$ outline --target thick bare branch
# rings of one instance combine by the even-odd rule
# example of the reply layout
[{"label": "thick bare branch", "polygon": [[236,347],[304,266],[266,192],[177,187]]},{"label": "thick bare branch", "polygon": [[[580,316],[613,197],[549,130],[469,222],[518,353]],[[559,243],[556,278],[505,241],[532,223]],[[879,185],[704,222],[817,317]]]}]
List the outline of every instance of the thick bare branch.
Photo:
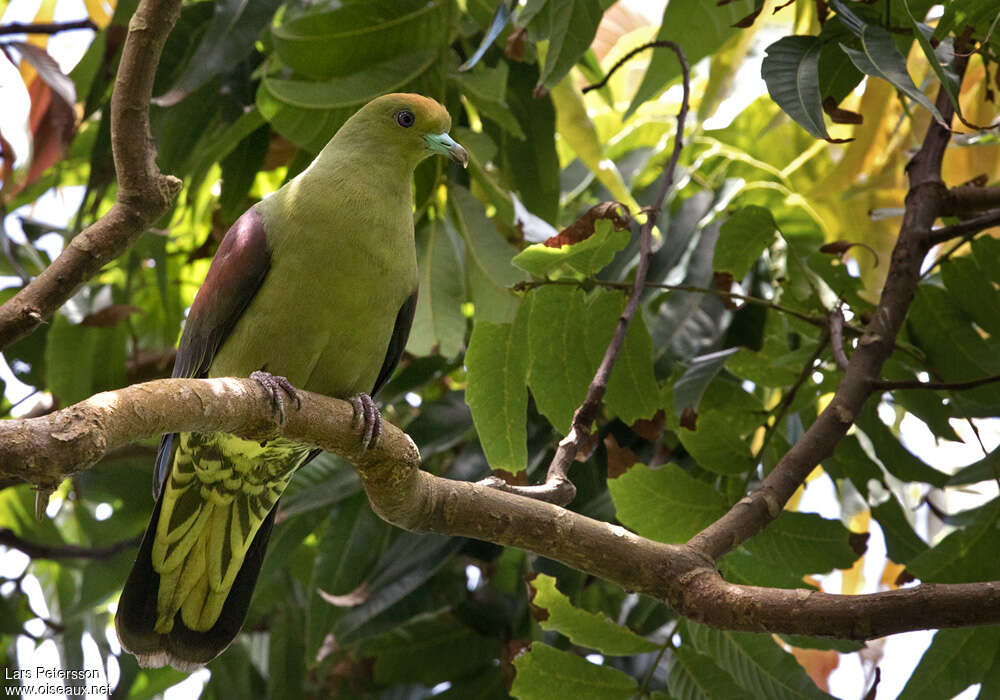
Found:
[{"label": "thick bare branch", "polygon": [[[800,439],[780,460],[755,491],[735,504],[728,513],[691,539],[688,544],[715,560],[758,532],[780,514],[785,504],[817,464],[829,456],[843,437],[874,390],[884,363],[892,353],[895,340],[917,288],[921,264],[930,247],[928,232],[945,206],[949,193],[941,180],[941,164],[951,131],[934,121],[930,125],[922,146],[907,167],[910,184],[902,225],[891,257],[890,266],[877,308],[851,356],[842,380],[832,400]],[[953,115],[953,108],[945,89],[940,89],[936,105],[949,124]],[[956,67],[959,75],[964,75],[965,61],[959,58]]]},{"label": "thick bare branch", "polygon": [[51,265],[0,308],[0,349],[31,333],[103,266],[123,253],[128,247],[169,205],[180,190],[182,184],[176,177],[161,175],[155,163],[155,151],[149,127],[149,106],[156,69],[164,43],[180,12],[181,0],[142,0],[130,22],[111,102],[112,144],[118,183],[117,201],[106,214],[74,238]]},{"label": "thick bare branch", "polygon": [[946,585],[928,585],[867,595],[843,596],[804,590],[772,589],[731,584],[723,580],[710,559],[689,546],[665,544],[646,539],[614,524],[595,520],[551,504],[480,485],[437,477],[419,469],[419,454],[409,437],[387,422],[375,448],[362,453],[349,403],[300,390],[302,408],[290,411],[283,426],[276,425],[268,395],[256,381],[242,379],[166,379],[101,394],[44,417],[0,422],[0,475],[15,474],[45,484],[94,462],[105,452],[128,442],[175,430],[226,431],[254,440],[280,435],[334,451],[354,462],[375,511],[384,519],[405,529],[471,537],[528,550],[665,602],[682,615],[719,628],[867,639],[910,630],[998,623],[1000,619],[1000,582]]}]

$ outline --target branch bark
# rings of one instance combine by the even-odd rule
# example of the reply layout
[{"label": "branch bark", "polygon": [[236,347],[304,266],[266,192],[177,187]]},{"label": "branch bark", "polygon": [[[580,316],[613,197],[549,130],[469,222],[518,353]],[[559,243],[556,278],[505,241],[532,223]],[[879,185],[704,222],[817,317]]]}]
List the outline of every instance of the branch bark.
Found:
[{"label": "branch bark", "polygon": [[0,350],[34,331],[103,266],[123,253],[146,228],[167,209],[181,188],[181,181],[172,176],[161,174],[155,163],[155,149],[149,128],[149,106],[156,69],[165,40],[180,13],[181,0],[143,0],[130,21],[111,101],[112,146],[118,183],[116,202],[106,214],[74,238],[52,264],[0,308]]},{"label": "branch bark", "polygon": [[113,543],[102,547],[88,547],[70,544],[44,544],[26,540],[7,528],[0,528],[0,545],[20,551],[33,559],[67,559],[72,558],[101,560],[109,558],[121,552],[138,546],[141,538],[141,534],[131,538]]},{"label": "branch bark", "polygon": [[362,453],[350,403],[300,390],[302,408],[290,410],[283,426],[277,423],[266,392],[257,382],[247,379],[164,379],[101,394],[44,417],[0,422],[0,477],[12,474],[36,483],[51,484],[128,442],[173,431],[224,431],[257,441],[279,435],[339,453],[354,463],[374,510],[387,521],[409,530],[470,537],[525,549],[663,601],[684,616],[719,628],[793,634],[810,634],[862,640],[910,630],[1000,623],[1000,582],[965,584],[929,584],[893,591],[855,596],[736,585],[723,580],[709,557],[688,545],[664,544],[640,537],[615,524],[599,521],[545,502],[472,483],[449,480],[421,471],[418,450],[407,435],[387,422],[375,448]]},{"label": "branch bark", "polygon": [[[945,210],[950,193],[941,180],[941,165],[951,131],[932,120],[922,146],[907,167],[910,183],[902,225],[893,251],[887,276],[876,311],[850,357],[841,382],[832,400],[805,433],[780,460],[755,491],[735,504],[728,512],[690,540],[689,545],[715,560],[758,532],[778,516],[787,502],[815,466],[831,454],[875,389],[884,363],[892,353],[896,338],[917,288],[921,264],[932,244],[929,233],[935,220]],[[946,123],[951,123],[954,109],[944,88],[938,92],[937,105]],[[963,76],[967,59],[958,58],[955,72]]]}]

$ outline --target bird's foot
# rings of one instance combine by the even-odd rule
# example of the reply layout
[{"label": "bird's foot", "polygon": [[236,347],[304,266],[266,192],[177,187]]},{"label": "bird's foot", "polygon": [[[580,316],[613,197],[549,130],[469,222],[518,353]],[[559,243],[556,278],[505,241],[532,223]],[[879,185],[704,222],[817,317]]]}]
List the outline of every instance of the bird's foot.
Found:
[{"label": "bird's foot", "polygon": [[250,378],[260,383],[269,394],[273,410],[277,413],[279,425],[285,423],[287,403],[286,396],[294,400],[297,408],[301,408],[301,399],[293,385],[286,377],[273,375],[263,370],[251,372]]},{"label": "bird's foot", "polygon": [[376,444],[381,431],[382,418],[371,397],[365,393],[359,393],[347,399],[354,409],[353,428],[362,431],[361,445],[366,449],[372,449]]}]

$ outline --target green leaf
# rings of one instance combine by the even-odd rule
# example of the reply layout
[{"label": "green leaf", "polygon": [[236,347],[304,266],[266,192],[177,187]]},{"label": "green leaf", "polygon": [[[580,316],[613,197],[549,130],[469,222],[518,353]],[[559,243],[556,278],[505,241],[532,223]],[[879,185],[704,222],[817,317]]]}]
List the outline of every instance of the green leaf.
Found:
[{"label": "green leaf", "polygon": [[869,458],[854,435],[847,435],[836,445],[833,455],[823,462],[824,469],[832,476],[836,478],[848,478],[859,492],[865,496],[868,492],[870,479],[880,483],[884,479],[882,469],[876,463]]},{"label": "green leaf", "polygon": [[418,682],[427,686],[473,674],[488,666],[499,656],[500,641],[483,636],[446,614],[428,614],[414,619],[382,635],[366,640],[359,646],[358,655],[365,657],[375,656],[375,678],[380,683],[389,684]]},{"label": "green leaf", "polygon": [[855,423],[872,442],[876,454],[886,469],[896,477],[905,481],[916,481],[925,482],[940,487],[947,482],[950,476],[931,467],[904,447],[888,427],[882,422],[877,413],[877,401],[871,400],[866,403],[861,412],[855,419]]},{"label": "green leaf", "polygon": [[1000,649],[1000,626],[939,630],[936,634],[899,696],[897,700],[929,700],[956,696],[969,686],[980,682],[986,675],[994,658]]},{"label": "green leaf", "polygon": [[685,542],[727,511],[726,499],[708,484],[691,476],[675,464],[667,464],[655,470],[638,463],[618,478],[608,480],[608,489],[614,502],[618,520],[641,536],[667,543]]},{"label": "green leaf", "polygon": [[990,480],[1000,479],[1000,448],[997,448],[980,460],[961,468],[948,480],[947,485],[952,486],[958,486]]},{"label": "green leaf", "polygon": [[838,520],[825,519],[817,514],[783,511],[773,523],[742,545],[751,554],[799,578],[809,574],[826,573],[834,569],[846,569],[851,567],[859,556],[850,545],[851,532]]},{"label": "green leaf", "polygon": [[693,649],[686,644],[671,650],[668,662],[668,673],[666,683],[672,697],[677,700],[715,700],[719,698],[730,700],[753,700],[752,696],[746,691],[739,687],[728,673],[716,664],[714,659]]},{"label": "green leaf", "polygon": [[351,74],[318,82],[295,79],[280,79],[268,77],[261,81],[257,94],[257,108],[277,131],[307,151],[317,153],[329,140],[343,123],[362,105],[371,99],[385,93],[396,91],[410,84],[426,71],[438,55],[434,51],[412,51],[380,62],[363,66]]},{"label": "green leaf", "polygon": [[476,320],[465,359],[467,370],[467,387],[465,397],[471,411],[478,436],[487,460],[493,469],[504,469],[514,473],[525,469],[527,461],[527,437],[526,424],[528,363],[527,304],[512,323],[499,325]]},{"label": "green leaf", "polygon": [[337,641],[346,644],[366,638],[383,630],[385,618],[384,613],[389,617],[390,626],[395,627],[400,620],[392,615],[392,607],[426,584],[441,568],[447,564],[465,543],[463,539],[434,534],[403,532],[397,536],[365,580],[367,597],[361,604],[351,608],[333,627],[332,633]]},{"label": "green leaf", "polygon": [[885,80],[929,111],[939,123],[948,128],[942,116],[931,100],[918,89],[907,72],[905,59],[896,47],[889,32],[877,25],[865,24],[861,36],[862,50],[856,50],[841,43],[841,47],[858,69],[867,75]]},{"label": "green leaf", "polygon": [[906,564],[922,553],[928,550],[928,545],[915,533],[911,524],[895,496],[890,494],[889,498],[884,502],[871,508],[872,515],[878,522],[884,535],[888,557],[895,563]]},{"label": "green leaf", "polygon": [[556,579],[540,573],[529,583],[534,590],[532,598],[533,605],[546,610],[549,615],[540,621],[542,629],[558,631],[576,645],[596,650],[606,655],[623,656],[658,650],[658,645],[615,623],[603,615],[574,607],[566,596],[556,588]]},{"label": "green leaf", "polygon": [[306,674],[305,647],[305,628],[302,609],[292,595],[285,605],[279,606],[270,619],[268,665],[268,697],[277,700],[292,697],[303,697]]},{"label": "green leaf", "polygon": [[604,12],[614,0],[569,0],[560,2],[550,2],[546,6],[549,16],[548,49],[545,56],[545,63],[538,81],[538,85],[551,89],[563,79],[569,71],[583,56],[592,43]]},{"label": "green leaf", "polygon": [[564,266],[586,276],[593,275],[610,263],[616,253],[624,248],[630,240],[629,230],[616,230],[610,220],[600,219],[595,222],[594,233],[583,241],[554,248],[541,243],[530,246],[514,257],[513,263],[522,269],[538,277],[544,277]]},{"label": "green leaf", "polygon": [[[903,6],[914,30],[913,34],[921,48],[928,63],[949,97],[954,108],[961,119],[961,108],[959,100],[959,92],[960,88],[958,77],[951,66],[943,65],[930,40],[935,32],[933,28],[918,21],[913,15],[907,1],[903,0]],[[954,52],[953,41],[950,37],[945,47],[939,44],[940,48],[949,48],[950,58],[954,61]]]},{"label": "green leaf", "polygon": [[538,409],[562,435],[568,434],[574,413],[586,396],[587,388],[593,376],[586,352],[584,291],[577,287],[550,285],[533,290],[524,301],[529,310],[527,326],[530,363],[528,374],[528,382]]},{"label": "green leaf", "polygon": [[506,96],[509,67],[506,62],[500,62],[495,68],[481,66],[474,71],[451,77],[458,85],[463,95],[472,102],[481,115],[491,119],[513,136],[522,140],[526,138],[524,132],[506,101]]},{"label": "green leaf", "polygon": [[831,140],[824,119],[819,79],[819,60],[823,44],[816,36],[786,36],[767,47],[760,71],[771,97],[789,116],[816,138]]},{"label": "green leaf", "polygon": [[505,323],[513,320],[520,302],[509,288],[527,279],[526,275],[511,264],[515,251],[503,238],[491,220],[486,217],[484,206],[465,188],[454,185],[449,190],[449,211],[456,228],[465,241],[466,265],[469,276],[469,290],[475,309],[475,319],[488,321],[492,323]]},{"label": "green leaf", "polygon": [[979,509],[977,521],[965,528],[954,531],[935,546],[912,559],[907,565],[907,571],[925,582],[956,583],[995,580],[1000,577],[1000,561],[995,555],[995,540],[997,521],[1000,514],[1000,504],[993,502],[986,507]]},{"label": "green leaf", "polygon": [[740,474],[746,472],[753,466],[751,453],[748,444],[735,430],[726,412],[713,410],[704,412],[698,416],[695,432],[684,427],[679,430],[678,436],[684,447],[702,468],[720,474]]},{"label": "green leaf", "polygon": [[636,681],[621,671],[610,667],[596,665],[577,655],[556,649],[537,641],[531,644],[530,650],[516,658],[513,663],[516,674],[510,695],[519,700],[547,700],[570,697],[576,700],[630,700],[638,689]]},{"label": "green leaf", "polygon": [[[665,8],[656,40],[680,40],[688,62],[692,66],[722,46],[728,38],[738,31],[733,25],[754,10],[754,0],[737,0],[721,6],[699,0],[672,0]],[[673,52],[666,48],[654,49],[646,72],[624,117],[629,116],[642,104],[661,91],[671,81],[680,75],[680,67]],[[678,35],[678,28],[683,28],[682,35]]]},{"label": "green leaf", "polygon": [[676,416],[681,416],[686,408],[697,411],[701,399],[709,385],[732,355],[740,349],[734,347],[728,349],[700,356],[693,359],[680,377],[673,383],[673,407]]},{"label": "green leaf", "polygon": [[942,279],[952,298],[968,316],[985,331],[995,338],[1000,336],[1000,294],[995,285],[996,271],[983,264],[974,256],[953,257],[942,263],[940,267]]},{"label": "green leaf", "polygon": [[454,357],[462,350],[467,323],[461,307],[466,298],[464,281],[454,243],[443,219],[428,219],[416,234],[417,257],[419,268],[419,294],[411,334],[407,343],[407,351],[416,355],[429,355],[436,348],[443,357]]},{"label": "green leaf", "polygon": [[770,211],[762,207],[752,205],[742,208],[730,216],[721,226],[713,260],[713,269],[720,272],[728,272],[738,281],[742,279],[768,246],[773,243],[777,227]]},{"label": "green leaf", "polygon": [[745,632],[721,631],[688,621],[686,625],[689,635],[697,650],[711,657],[736,680],[739,685],[754,697],[776,700],[807,698],[831,698],[816,687],[793,657],[778,646],[770,635]]},{"label": "green leaf", "polygon": [[63,406],[73,404],[101,391],[120,388],[125,385],[126,333],[125,324],[119,323],[112,327],[101,327],[77,325],[72,323],[61,312],[54,317],[49,332],[45,352],[48,386]]},{"label": "green leaf", "polygon": [[556,224],[560,203],[560,165],[555,146],[556,119],[554,106],[550,95],[535,96],[534,89],[538,76],[537,68],[532,64],[511,63],[508,81],[507,102],[526,136],[524,140],[505,134],[499,141],[502,173],[508,178],[507,189],[514,189],[528,210],[551,224]]},{"label": "green leaf", "polygon": [[330,11],[308,12],[272,29],[272,38],[277,56],[297,73],[309,77],[320,79],[357,74],[390,58],[431,49],[436,50],[449,42],[448,3],[441,0],[373,0],[365,3],[351,3]]},{"label": "green leaf", "polygon": [[330,514],[319,538],[309,587],[306,627],[306,653],[311,660],[316,658],[335,622],[342,618],[348,608],[334,606],[320,595],[320,591],[337,596],[344,596],[357,592],[359,603],[368,592],[362,593],[358,590],[377,561],[393,529],[373,513],[364,494],[358,494],[343,502]]},{"label": "green leaf", "polygon": [[[652,342],[646,329],[641,312],[637,311],[630,325],[608,382],[603,401],[604,405],[625,423],[630,425],[640,419],[650,419],[659,410],[661,402],[656,377],[654,371]],[[584,326],[586,352],[589,364],[588,373],[588,386],[597,370],[609,344],[627,300],[624,293],[595,288],[587,297],[584,311],[587,321]]]},{"label": "green leaf", "polygon": [[159,99],[168,103],[175,103],[213,78],[230,70],[254,51],[254,43],[261,30],[265,27],[280,4],[280,0],[260,0],[253,2],[242,0],[226,0],[214,4],[214,14],[198,45],[183,71],[174,82],[169,92]]}]

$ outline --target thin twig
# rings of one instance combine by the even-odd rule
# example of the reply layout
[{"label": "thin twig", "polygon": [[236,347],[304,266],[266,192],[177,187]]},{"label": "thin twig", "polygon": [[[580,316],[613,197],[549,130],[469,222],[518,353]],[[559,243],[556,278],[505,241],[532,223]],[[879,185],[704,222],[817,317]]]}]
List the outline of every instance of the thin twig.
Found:
[{"label": "thin twig", "polygon": [[[582,93],[584,93],[604,87],[616,71],[637,54],[649,48],[670,48],[677,53],[682,63],[682,70],[687,71],[687,65],[685,58],[677,45],[670,41],[660,40],[653,40],[637,47],[627,53],[612,66],[600,82],[586,86],[582,89]],[[685,98],[685,105],[687,101]]]},{"label": "thin twig", "polygon": [[886,391],[916,389],[935,390],[952,390],[957,391],[966,390],[993,383],[1000,382],[1000,375],[994,375],[973,380],[954,382],[922,382],[918,380],[906,380],[894,381],[880,380],[873,383],[875,390]]},{"label": "thin twig", "polygon": [[843,347],[843,332],[845,321],[841,306],[839,303],[836,308],[828,315],[829,328],[829,332],[833,355],[837,365],[842,370],[846,370],[849,364],[849,361]]},{"label": "thin twig", "polygon": [[39,23],[22,23],[16,22],[0,26],[0,35],[23,34],[54,34],[65,31],[80,30],[89,30],[96,31],[100,28],[90,19],[86,19],[63,22]]},{"label": "thin twig", "polygon": [[88,547],[70,544],[45,544],[26,540],[7,528],[0,528],[0,545],[20,551],[33,559],[51,559],[55,560],[72,558],[100,560],[109,558],[121,552],[138,546],[141,536],[139,535],[101,547]]},{"label": "thin twig", "polygon": [[953,225],[930,230],[926,236],[927,245],[936,245],[958,237],[964,237],[977,234],[991,227],[1000,225],[1000,208],[987,211],[981,215]]},{"label": "thin twig", "polygon": [[534,486],[520,486],[510,485],[495,476],[485,480],[484,484],[513,493],[562,505],[569,503],[575,496],[576,488],[567,477],[568,470],[578,454],[582,454],[593,441],[591,437],[591,426],[595,420],[617,358],[624,343],[629,326],[637,310],[645,284],[651,247],[652,232],[667,194],[674,183],[674,175],[683,145],[684,126],[689,106],[690,84],[689,66],[683,51],[675,42],[659,41],[647,45],[666,47],[674,51],[681,65],[683,81],[683,97],[678,115],[673,149],[652,206],[646,209],[647,218],[640,227],[640,254],[630,295],[600,364],[589,386],[584,401],[574,413],[570,431],[560,442],[548,469],[545,483]]}]

